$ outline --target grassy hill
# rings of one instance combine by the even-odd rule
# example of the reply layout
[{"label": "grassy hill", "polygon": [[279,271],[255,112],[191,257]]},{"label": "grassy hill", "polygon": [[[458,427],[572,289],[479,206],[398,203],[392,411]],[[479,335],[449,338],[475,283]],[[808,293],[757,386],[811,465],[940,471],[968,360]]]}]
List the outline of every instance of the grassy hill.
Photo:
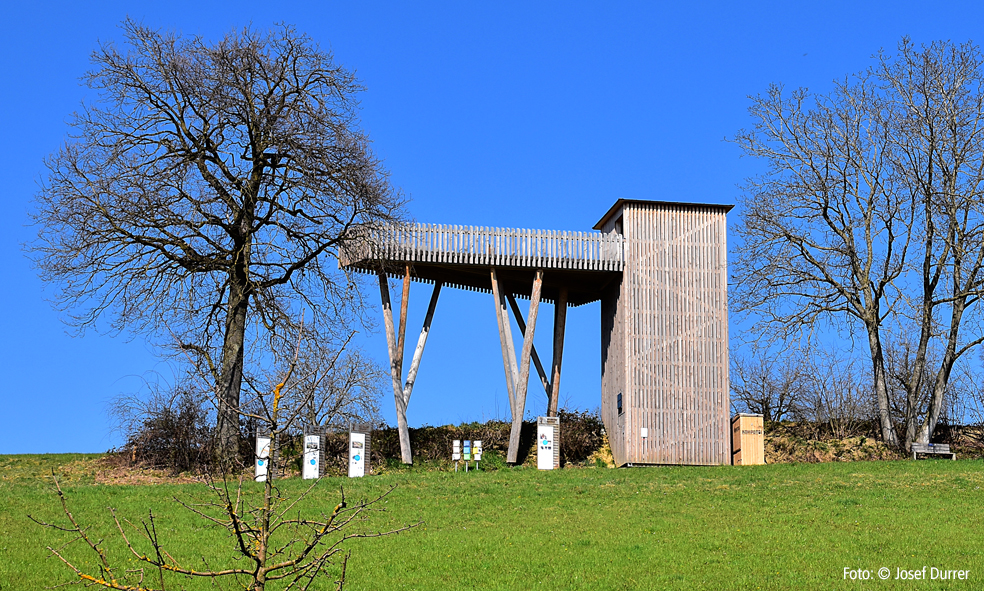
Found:
[{"label": "grassy hill", "polygon": [[[622,469],[587,468],[542,472],[527,468],[465,474],[415,469],[359,479],[325,479],[308,503],[314,510],[333,507],[342,485],[350,498],[376,495],[395,485],[382,511],[359,527],[380,530],[423,520],[423,524],[407,533],[385,538],[353,541],[347,589],[826,589],[973,589],[984,587],[984,467],[978,460],[960,461],[909,461],[771,465],[748,467],[673,467]],[[229,539],[176,504],[171,496],[193,501],[206,495],[203,484],[120,486],[97,484],[90,473],[92,458],[72,456],[2,456],[0,464],[0,586],[1,590],[38,589],[70,580],[69,572],[44,550],[62,538],[27,521],[26,513],[57,520],[60,512],[49,484],[40,476],[56,465],[77,518],[108,538],[111,533],[108,505],[135,521],[152,509],[173,549],[190,558],[204,554],[217,557]],[[967,581],[895,580],[897,570],[923,569],[970,569]],[[867,584],[844,579],[844,568],[871,571]],[[285,494],[296,494],[306,484],[289,479],[281,484]],[[876,571],[884,566],[892,571],[889,580],[879,580]]]}]

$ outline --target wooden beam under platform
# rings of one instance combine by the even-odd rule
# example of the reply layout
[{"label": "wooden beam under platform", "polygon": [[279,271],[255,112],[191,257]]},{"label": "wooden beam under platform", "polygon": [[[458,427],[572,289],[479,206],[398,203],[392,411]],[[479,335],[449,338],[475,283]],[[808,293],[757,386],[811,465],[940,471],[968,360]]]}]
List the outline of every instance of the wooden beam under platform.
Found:
[{"label": "wooden beam under platform", "polygon": [[[545,395],[550,398],[551,387],[539,357],[535,345],[532,348],[532,361],[537,371],[545,391]],[[509,303],[521,332],[525,340],[526,325],[519,307],[514,296],[507,292],[507,296]]]}]

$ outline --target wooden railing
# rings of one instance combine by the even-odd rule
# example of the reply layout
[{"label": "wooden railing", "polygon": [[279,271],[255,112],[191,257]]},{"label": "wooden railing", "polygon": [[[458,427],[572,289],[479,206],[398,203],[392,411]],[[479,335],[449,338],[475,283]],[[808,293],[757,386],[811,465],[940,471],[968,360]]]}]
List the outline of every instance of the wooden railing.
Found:
[{"label": "wooden railing", "polygon": [[431,224],[407,224],[361,229],[361,236],[342,251],[340,259],[342,266],[370,267],[373,261],[400,262],[426,262],[451,264],[620,271],[623,267],[623,239],[620,235],[591,232],[556,231]]}]

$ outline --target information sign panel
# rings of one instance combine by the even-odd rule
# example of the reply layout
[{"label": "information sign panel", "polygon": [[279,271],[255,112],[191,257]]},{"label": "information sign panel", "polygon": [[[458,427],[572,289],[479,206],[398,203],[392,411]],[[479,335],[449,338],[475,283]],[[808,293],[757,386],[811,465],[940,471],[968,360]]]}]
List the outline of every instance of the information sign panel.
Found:
[{"label": "information sign panel", "polygon": [[473,455],[476,462],[481,461],[482,457],[482,440],[475,440],[473,443]]},{"label": "information sign panel", "polygon": [[365,471],[367,450],[365,444],[366,437],[364,433],[350,433],[349,454],[349,462],[348,477],[364,477]]},{"label": "information sign panel", "polygon": [[453,444],[452,459],[454,461],[459,461],[461,458],[461,440],[453,440]]},{"label": "information sign panel", "polygon": [[257,436],[255,451],[256,456],[255,465],[255,480],[258,482],[264,482],[267,477],[269,465],[269,459],[271,438],[263,436]]},{"label": "information sign panel", "polygon": [[306,435],[304,438],[304,454],[302,475],[303,479],[316,479],[320,477],[320,436],[316,435]]},{"label": "information sign panel", "polygon": [[463,459],[467,462],[471,460],[471,440],[465,440],[463,450]]}]

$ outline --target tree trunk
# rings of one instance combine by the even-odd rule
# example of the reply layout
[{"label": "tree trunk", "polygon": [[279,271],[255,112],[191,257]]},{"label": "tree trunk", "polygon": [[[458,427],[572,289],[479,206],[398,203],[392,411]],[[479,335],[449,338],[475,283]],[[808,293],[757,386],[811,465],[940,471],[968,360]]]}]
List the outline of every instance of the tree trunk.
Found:
[{"label": "tree trunk", "polygon": [[944,402],[944,398],[950,375],[958,357],[956,349],[959,332],[959,328],[966,305],[966,298],[958,298],[953,304],[950,329],[942,362],[936,377],[932,394],[924,421],[919,431],[918,438],[918,443],[929,443],[935,431]]},{"label": "tree trunk", "polygon": [[883,439],[890,446],[898,446],[898,439],[892,422],[889,402],[883,351],[877,327],[868,325],[867,329],[873,372],[873,386],[878,407],[879,421]]},{"label": "tree trunk", "polygon": [[230,284],[230,289],[224,338],[222,348],[220,382],[217,386],[217,400],[218,406],[216,434],[216,459],[222,470],[234,469],[238,460],[239,426],[239,408],[243,369],[245,332],[249,297],[243,288],[243,283],[237,282],[234,277]]}]

